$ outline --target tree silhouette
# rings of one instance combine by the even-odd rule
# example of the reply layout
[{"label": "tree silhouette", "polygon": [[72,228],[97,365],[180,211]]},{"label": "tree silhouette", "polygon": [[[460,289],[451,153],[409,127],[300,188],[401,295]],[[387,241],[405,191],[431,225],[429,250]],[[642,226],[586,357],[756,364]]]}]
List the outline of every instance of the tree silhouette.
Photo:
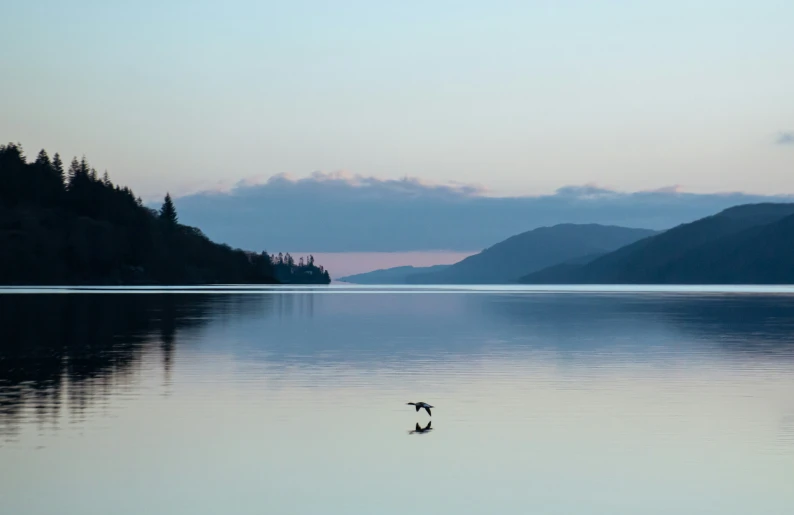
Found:
[{"label": "tree silhouette", "polygon": [[172,197],[168,193],[160,211],[146,207],[129,187],[114,185],[106,172],[101,179],[85,158],[72,160],[65,178],[61,157],[56,153],[52,159],[43,149],[32,163],[27,162],[21,145],[11,143],[0,146],[0,284],[232,284],[290,282],[317,284],[330,281],[311,261],[301,258],[301,266],[296,266],[292,256],[280,254],[277,260],[266,252],[248,252],[212,242],[199,228],[180,225]]},{"label": "tree silhouette", "polygon": [[41,150],[31,168],[32,178],[31,176],[32,186],[31,196],[36,199],[38,205],[46,205],[57,204],[60,200],[64,190],[62,180],[59,173],[56,169],[45,150]]},{"label": "tree silhouette", "polygon": [[65,174],[64,170],[63,163],[59,154],[55,152],[52,162],[53,169],[60,179],[62,185],[65,181]]},{"label": "tree silhouette", "polygon": [[69,189],[72,189],[74,184],[81,172],[80,164],[75,156],[71,162],[68,172],[67,179]]},{"label": "tree silhouette", "polygon": [[79,166],[81,174],[87,177],[90,176],[91,168],[85,155],[83,155],[80,162]]},{"label": "tree silhouette", "polygon": [[170,193],[167,193],[160,211],[160,219],[170,226],[174,226],[178,225],[178,218],[175,207],[171,198]]},{"label": "tree silhouette", "polygon": [[35,164],[40,167],[51,167],[51,162],[46,150],[42,149],[39,153],[36,159]]}]

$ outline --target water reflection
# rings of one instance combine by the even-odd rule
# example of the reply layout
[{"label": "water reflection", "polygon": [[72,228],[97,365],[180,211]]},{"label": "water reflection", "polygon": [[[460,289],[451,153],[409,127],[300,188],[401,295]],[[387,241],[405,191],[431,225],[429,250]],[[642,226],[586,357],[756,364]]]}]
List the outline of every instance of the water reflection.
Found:
[{"label": "water reflection", "polygon": [[[0,342],[0,432],[13,433],[25,417],[43,426],[55,427],[64,405],[78,421],[90,406],[109,402],[109,397],[118,389],[133,387],[143,368],[160,363],[163,387],[171,386],[175,356],[182,341],[195,341],[199,331],[220,332],[227,340],[230,324],[240,341],[227,350],[243,363],[266,363],[272,380],[277,382],[286,370],[311,367],[327,371],[342,365],[371,370],[398,367],[451,367],[459,361],[507,352],[517,360],[544,351],[553,352],[560,360],[593,359],[648,360],[648,350],[662,345],[668,353],[678,351],[685,354],[722,353],[776,360],[794,359],[794,298],[788,295],[643,295],[619,294],[445,295],[317,295],[307,294],[178,294],[0,295],[0,319],[4,336]],[[311,379],[320,387],[325,379],[320,373]]]},{"label": "water reflection", "polygon": [[419,424],[420,423],[416,423],[415,428],[407,433],[412,434],[424,434],[428,433],[434,429],[432,428],[431,427],[432,421],[429,421],[423,429]]},{"label": "water reflection", "polygon": [[[240,513],[404,513],[419,504],[436,513],[668,513],[680,508],[689,513],[788,513],[794,501],[788,478],[794,473],[794,343],[794,297],[769,295],[580,294],[493,292],[489,293],[393,294],[263,293],[252,289],[246,292],[108,293],[0,295],[0,451],[0,497],[8,513],[105,514],[109,504],[121,515],[140,513]],[[408,399],[427,399],[444,408],[432,411],[438,427],[404,406]],[[436,436],[431,439],[404,439],[407,434]],[[417,445],[422,446],[422,467],[417,467]]]},{"label": "water reflection", "polygon": [[469,307],[472,312],[483,308],[496,320],[503,320],[515,326],[531,328],[534,333],[550,337],[551,342],[563,340],[579,349],[614,345],[615,334],[624,333],[627,337],[623,344],[640,350],[650,343],[643,336],[653,339],[660,333],[678,332],[695,343],[712,345],[728,352],[794,359],[794,295],[726,294],[697,295],[693,294],[593,294],[576,296],[552,293],[543,295],[515,296],[494,296],[484,302],[468,298]]},{"label": "water reflection", "polygon": [[185,334],[211,321],[233,316],[250,316],[259,307],[267,305],[264,298],[247,297],[241,298],[200,295],[44,295],[0,295],[0,322],[4,336],[0,342],[0,433],[14,433],[25,414],[33,412],[32,418],[41,426],[56,426],[63,405],[67,406],[75,420],[81,419],[89,407],[106,402],[113,392],[133,384],[145,357],[159,353],[166,385],[169,381],[178,335]]}]

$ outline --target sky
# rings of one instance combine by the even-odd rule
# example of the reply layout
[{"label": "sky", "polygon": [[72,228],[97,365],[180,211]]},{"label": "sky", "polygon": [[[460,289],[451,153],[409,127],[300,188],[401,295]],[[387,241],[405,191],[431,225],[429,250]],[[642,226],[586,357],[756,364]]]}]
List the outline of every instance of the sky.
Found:
[{"label": "sky", "polygon": [[794,1],[670,0],[664,2],[508,1],[369,2],[158,1],[39,0],[4,4],[0,25],[0,140],[19,141],[32,156],[42,147],[68,157],[86,155],[94,166],[148,199],[161,198],[167,190],[179,197],[245,180],[262,182],[281,173],[297,179],[340,171],[384,181],[410,177],[437,184],[473,184],[488,196],[552,195],[561,187],[591,184],[615,191],[633,192],[672,187],[691,193],[742,192],[761,194],[794,193],[794,29]]}]

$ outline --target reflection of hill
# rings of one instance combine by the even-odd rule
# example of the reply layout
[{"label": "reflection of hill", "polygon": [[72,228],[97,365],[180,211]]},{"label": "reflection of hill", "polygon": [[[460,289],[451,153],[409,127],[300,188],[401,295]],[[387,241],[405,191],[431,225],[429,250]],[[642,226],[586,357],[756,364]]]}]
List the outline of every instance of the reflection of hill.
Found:
[{"label": "reflection of hill", "polygon": [[[651,339],[662,331],[686,333],[692,339],[705,341],[726,351],[747,353],[759,355],[784,354],[794,358],[794,338],[789,337],[794,329],[794,295],[765,295],[733,294],[729,295],[651,294],[545,294],[529,297],[493,297],[483,304],[491,314],[536,334],[549,336],[555,334],[565,340],[567,346],[592,348],[611,344],[624,337],[631,338],[630,346],[640,348],[648,343],[643,338]],[[578,334],[580,345],[568,337]],[[597,336],[590,339],[581,335]]]},{"label": "reflection of hill", "polygon": [[78,414],[99,398],[109,393],[113,386],[129,384],[144,354],[160,351],[165,373],[169,373],[180,331],[201,326],[215,318],[259,311],[263,297],[250,296],[111,294],[43,295],[0,295],[0,322],[4,336],[0,342],[0,428],[13,429],[25,410],[33,409],[39,422],[55,421],[63,404]]},{"label": "reflection of hill", "polygon": [[729,351],[760,355],[768,355],[773,354],[794,357],[794,340],[791,336],[794,328],[794,295],[742,295],[716,296],[703,297],[681,296],[674,301],[662,304],[665,322],[696,337],[714,339],[721,348]]},{"label": "reflection of hill", "polygon": [[702,358],[730,351],[767,352],[776,346],[782,353],[788,349],[788,331],[794,321],[794,297],[661,295],[653,294],[598,294],[588,293],[498,294],[455,293],[435,294],[387,294],[275,295],[272,299],[274,317],[241,317],[233,330],[237,343],[231,352],[241,362],[266,364],[270,372],[291,368],[330,369],[335,366],[353,367],[361,370],[406,369],[428,366],[440,371],[449,364],[491,358],[498,355],[512,358],[546,351],[561,358],[598,354],[600,359],[647,360],[652,347],[684,355],[696,353]]}]

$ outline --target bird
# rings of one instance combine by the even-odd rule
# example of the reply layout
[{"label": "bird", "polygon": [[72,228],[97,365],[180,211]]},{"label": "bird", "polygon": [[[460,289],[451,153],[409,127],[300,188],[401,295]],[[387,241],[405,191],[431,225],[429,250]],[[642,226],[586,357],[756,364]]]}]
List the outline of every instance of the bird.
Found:
[{"label": "bird", "polygon": [[422,401],[416,403],[412,402],[408,402],[407,405],[414,405],[416,408],[417,413],[419,410],[423,408],[427,411],[428,415],[432,416],[430,408],[434,407]]},{"label": "bird", "polygon": [[409,434],[423,434],[432,430],[431,426],[432,422],[428,422],[426,426],[423,429],[417,422],[414,430],[410,431],[409,430]]}]

